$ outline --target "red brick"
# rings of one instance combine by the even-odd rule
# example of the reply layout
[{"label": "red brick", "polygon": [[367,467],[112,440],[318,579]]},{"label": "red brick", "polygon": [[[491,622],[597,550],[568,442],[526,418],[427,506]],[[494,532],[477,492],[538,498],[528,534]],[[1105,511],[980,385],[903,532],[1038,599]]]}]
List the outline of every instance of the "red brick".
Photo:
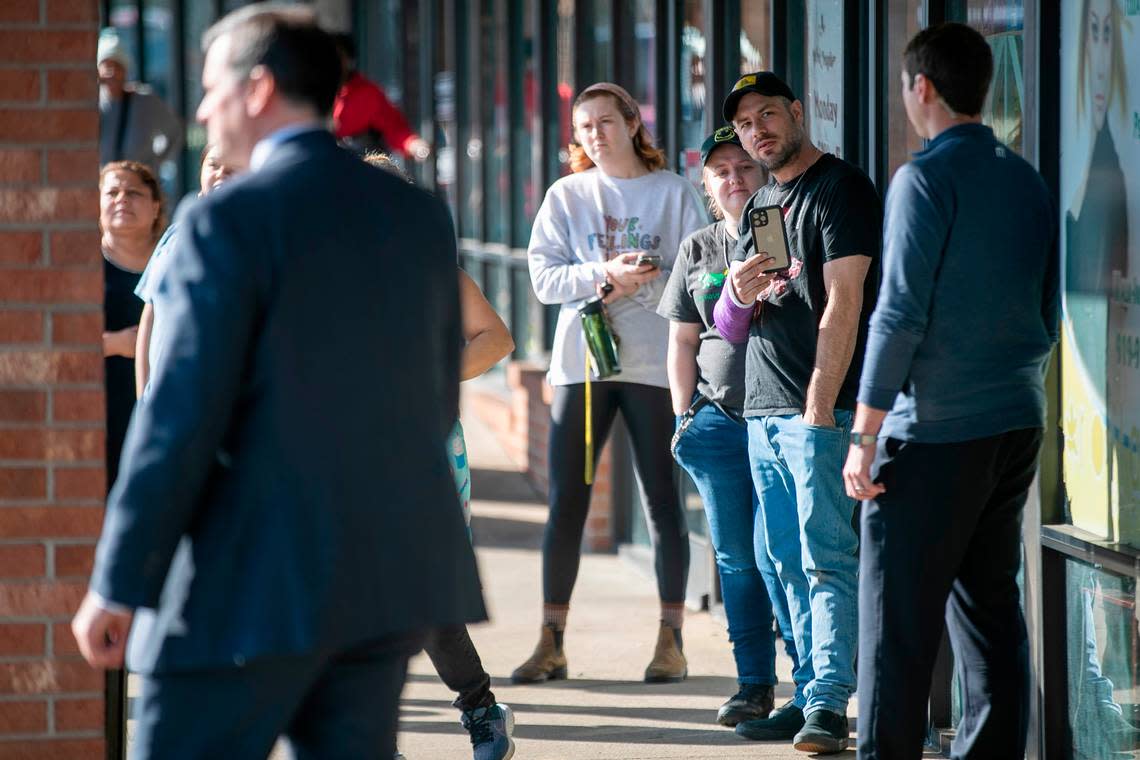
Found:
[{"label": "red brick", "polygon": [[72,658],[81,656],[76,640],[70,626],[70,622],[57,622],[52,625],[52,652],[55,658],[65,657]]},{"label": "red brick", "polygon": [[41,181],[41,154],[39,150],[27,149],[0,150],[0,181],[7,184],[22,183],[32,183]]},{"label": "red brick", "polygon": [[69,184],[79,184],[96,185],[99,169],[99,158],[97,149],[59,149],[48,151],[48,183],[52,185]]},{"label": "red brick", "polygon": [[10,109],[0,111],[0,141],[35,143],[70,142],[92,142],[98,139],[98,110],[94,108],[78,110],[74,109]]},{"label": "red brick", "polygon": [[44,421],[46,412],[46,394],[39,391],[24,391],[0,390],[0,422],[21,422]]},{"label": "red brick", "polygon": [[[20,468],[6,467],[0,469],[0,499],[18,499],[29,500],[46,498],[46,471],[42,468]],[[17,537],[10,534],[0,531],[0,535],[7,537]],[[0,512],[7,512],[6,508]]]},{"label": "red brick", "polygon": [[86,583],[81,581],[46,581],[42,582],[0,582],[0,616],[70,616],[74,614],[86,592]]},{"label": "red brick", "polygon": [[46,552],[43,544],[14,544],[0,543],[0,578],[43,578],[46,574]]},{"label": "red brick", "polygon": [[102,347],[103,315],[102,310],[83,312],[54,312],[52,316],[52,341],[54,345],[65,344],[92,344]]},{"label": "red brick", "polygon": [[55,702],[55,722],[56,730],[63,732],[97,730],[102,729],[104,724],[104,705],[102,699],[94,698],[90,699],[60,699]]},{"label": "red brick", "polygon": [[86,422],[103,421],[106,413],[104,392],[100,390],[66,390],[61,389],[53,391],[52,408],[54,422]]},{"label": "red brick", "polygon": [[98,96],[98,89],[96,72],[94,68],[84,68],[68,70],[49,70],[47,76],[47,91],[49,101],[87,101],[94,103]]},{"label": "red brick", "polygon": [[[100,234],[97,229],[90,230],[75,230],[51,232],[50,239],[51,260],[53,264],[70,266],[81,265],[90,268],[101,268],[103,263]],[[93,302],[102,303],[102,295]],[[97,214],[97,210],[93,208],[93,213]]]},{"label": "red brick", "polygon": [[0,33],[0,62],[13,62],[25,64],[36,63],[61,63],[72,62],[83,66],[95,60],[97,36],[89,31],[76,30],[26,29],[19,30],[3,29]]},{"label": "red brick", "polygon": [[12,351],[0,352],[0,384],[75,383],[88,383],[101,382],[103,375],[103,357],[101,351]]},{"label": "red brick", "polygon": [[[103,687],[103,678],[102,673],[93,669],[83,661],[59,661],[44,660],[40,661],[0,664],[0,694],[37,694],[100,691]],[[10,757],[5,753],[4,758]]]},{"label": "red brick", "polygon": [[34,264],[40,261],[42,257],[42,233],[38,231],[5,231],[0,233],[0,264]]},{"label": "red brick", "polygon": [[94,543],[86,544],[57,544],[55,548],[55,574],[56,578],[73,577],[90,577],[93,567],[95,547]]},{"label": "red brick", "polygon": [[40,101],[41,92],[39,72],[34,70],[6,68],[0,68],[0,101]]},{"label": "red brick", "polygon": [[106,751],[105,743],[102,738],[91,738],[79,739],[46,737],[41,739],[5,742],[2,746],[2,757],[6,760],[90,760],[103,757]]},{"label": "red brick", "polygon": [[101,530],[104,511],[102,507],[72,507],[44,506],[24,507],[7,506],[0,509],[0,535],[10,539],[28,538],[37,539],[64,538],[97,538]]},{"label": "red brick", "polygon": [[42,342],[44,335],[43,324],[44,320],[42,312],[35,310],[0,310],[0,343],[35,343]]},{"label": "red brick", "polygon": [[[65,501],[86,500],[102,500],[106,495],[106,468],[104,464],[92,467],[77,467],[55,468],[54,475],[55,499],[61,502]],[[101,438],[103,434],[102,431],[98,431]]]},{"label": "red brick", "polygon": [[[49,188],[0,191],[0,222],[16,222],[20,223],[39,222],[88,221],[98,213],[98,188]],[[5,118],[0,113],[0,122]]]},{"label": "red brick", "polygon": [[49,23],[77,23],[86,22],[95,23],[99,21],[98,3],[93,0],[48,0],[47,7],[47,19]]},{"label": "red brick", "polygon": [[0,459],[70,461],[103,459],[104,455],[104,431],[99,429],[69,430],[23,428],[4,431],[0,439]]},{"label": "red brick", "polygon": [[45,644],[45,625],[41,623],[2,623],[0,627],[0,652],[3,656],[14,657],[29,656],[27,657],[43,656]]},{"label": "red brick", "polygon": [[39,0],[5,0],[0,5],[0,22],[7,23],[34,23],[40,20]]},{"label": "red brick", "polygon": [[[45,699],[34,701],[4,701],[0,710],[0,734],[27,734],[44,733],[47,729],[47,711],[48,703]],[[0,749],[0,753],[7,757],[7,753]]]}]

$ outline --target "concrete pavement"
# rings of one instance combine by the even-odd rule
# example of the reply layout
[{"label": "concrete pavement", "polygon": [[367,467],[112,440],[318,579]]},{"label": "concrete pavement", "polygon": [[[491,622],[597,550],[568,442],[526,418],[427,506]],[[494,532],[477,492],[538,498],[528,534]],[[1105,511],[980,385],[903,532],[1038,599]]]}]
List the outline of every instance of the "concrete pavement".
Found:
[{"label": "concrete pavement", "polygon": [[[540,541],[547,508],[499,446],[490,430],[469,411],[464,418],[473,470],[473,529],[491,621],[470,631],[491,676],[497,698],[516,710],[516,760],[546,759],[739,758],[804,758],[786,743],[752,743],[713,723],[718,706],[736,690],[735,672],[724,624],[705,613],[691,613],[685,625],[685,651],[689,661],[690,677],[680,684],[648,685],[640,680],[653,651],[658,617],[655,583],[614,555],[584,555],[565,636],[570,680],[535,686],[512,686],[507,679],[511,670],[530,654],[537,638],[541,604]],[[440,760],[470,757],[470,745],[451,702],[454,697],[439,680],[426,655],[412,660],[401,713],[400,747],[410,760]],[[778,667],[777,705],[790,696],[790,662],[781,654]],[[855,757],[853,750],[837,757]]]}]

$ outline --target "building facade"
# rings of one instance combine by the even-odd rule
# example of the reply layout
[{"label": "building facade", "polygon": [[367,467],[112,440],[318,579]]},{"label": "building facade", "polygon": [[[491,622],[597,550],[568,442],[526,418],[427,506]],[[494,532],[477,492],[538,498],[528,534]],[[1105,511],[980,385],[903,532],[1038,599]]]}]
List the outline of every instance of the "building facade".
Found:
[{"label": "building facade", "polygon": [[[946,19],[971,23],[987,36],[995,57],[995,75],[984,116],[1000,137],[1037,166],[1056,197],[1064,288],[1064,338],[1050,371],[1050,417],[1038,486],[1026,510],[1023,588],[1036,672],[1030,758],[1107,757],[1139,747],[1133,721],[1140,721],[1140,657],[1136,581],[1140,574],[1140,51],[1140,0],[389,0],[316,0],[328,25],[355,34],[363,72],[380,83],[434,148],[430,160],[411,166],[418,180],[447,200],[455,216],[463,264],[509,324],[518,344],[512,362],[482,388],[514,453],[543,486],[547,394],[541,380],[555,318],[531,293],[525,255],[532,219],[550,182],[568,172],[569,108],[576,92],[593,81],[613,80],[629,89],[675,170],[698,183],[700,140],[720,123],[719,103],[740,73],[770,68],[785,77],[803,101],[814,142],[860,166],[884,193],[893,173],[922,143],[907,126],[900,95],[900,52],[920,28]],[[0,15],[5,61],[0,77],[0,181],[6,187],[0,265],[7,270],[0,286],[0,421],[6,454],[0,455],[0,555],[5,593],[0,609],[5,673],[53,673],[52,678],[13,677],[0,695],[7,721],[0,725],[0,742],[82,741],[98,747],[99,685],[76,669],[64,624],[87,571],[103,482],[78,479],[99,448],[60,445],[98,427],[97,326],[90,317],[98,273],[71,251],[77,241],[93,244],[95,82],[82,73],[94,54],[95,22],[116,26],[134,54],[134,72],[190,121],[201,92],[201,32],[241,0],[9,0]],[[644,558],[648,536],[620,429],[607,453],[589,523],[588,545]],[[717,589],[700,501],[680,473],[694,549],[691,600],[716,605]],[[957,722],[957,685],[947,656],[931,696],[932,744]],[[191,192],[204,133],[190,122],[183,156],[163,170],[167,186]]]}]

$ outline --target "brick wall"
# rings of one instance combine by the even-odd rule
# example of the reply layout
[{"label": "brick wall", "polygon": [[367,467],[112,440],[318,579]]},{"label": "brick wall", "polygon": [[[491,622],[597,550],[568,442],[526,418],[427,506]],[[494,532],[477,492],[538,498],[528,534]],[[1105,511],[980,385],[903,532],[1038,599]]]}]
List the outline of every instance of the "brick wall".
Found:
[{"label": "brick wall", "polygon": [[[480,419],[490,426],[513,461],[520,466],[533,485],[545,496],[549,485],[547,454],[552,388],[545,383],[546,365],[530,362],[511,362],[507,371],[508,397],[472,388],[464,390]],[[603,449],[596,473],[583,541],[584,548],[591,551],[611,551],[615,545],[613,527],[613,484],[612,479],[613,459],[612,444],[608,443]]]},{"label": "brick wall", "polygon": [[103,678],[80,660],[67,624],[83,593],[102,516],[102,498],[105,491],[101,335],[102,276],[97,229],[97,93],[94,71],[98,0],[0,0],[0,758],[90,758],[103,756]]}]

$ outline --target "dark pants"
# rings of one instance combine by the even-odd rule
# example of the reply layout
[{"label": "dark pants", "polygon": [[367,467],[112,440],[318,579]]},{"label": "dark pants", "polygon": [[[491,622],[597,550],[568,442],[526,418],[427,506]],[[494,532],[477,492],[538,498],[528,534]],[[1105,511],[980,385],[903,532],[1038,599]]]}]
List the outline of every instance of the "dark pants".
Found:
[{"label": "dark pants", "polygon": [[[670,443],[675,423],[668,389],[634,383],[600,382],[591,384],[595,464],[620,409],[631,437],[635,466],[655,554],[655,566],[660,600],[667,603],[684,602],[689,560],[687,530],[675,485]],[[555,387],[549,441],[550,512],[543,543],[543,574],[544,602],[568,605],[579,568],[581,543],[592,489],[584,483],[585,457],[585,384]]]},{"label": "dark pants", "polygon": [[860,577],[860,613],[858,757],[868,760],[908,760],[921,757],[932,671],[945,619],[963,692],[963,714],[952,749],[952,758],[1021,758],[1025,753],[1028,723],[1029,685],[1028,643],[1017,581],[1021,560],[1021,517],[1035,471],[1042,438],[1041,429],[1025,429],[977,440],[946,444],[925,444],[886,439],[879,442],[877,479],[885,485],[887,492],[863,505]]},{"label": "dark pants", "polygon": [[135,712],[137,723],[131,754],[131,759],[196,760],[211,758],[265,760],[279,735],[291,744],[296,760],[351,760],[371,758],[390,760],[395,752],[398,709],[408,658],[421,648],[425,636],[419,633],[384,637],[344,651],[263,659],[241,666],[144,676]]},{"label": "dark pants", "polygon": [[496,700],[490,689],[490,677],[481,664],[481,660],[465,625],[443,627],[429,635],[424,648],[440,677],[449,688],[459,695],[452,705],[463,712],[493,705]]}]

